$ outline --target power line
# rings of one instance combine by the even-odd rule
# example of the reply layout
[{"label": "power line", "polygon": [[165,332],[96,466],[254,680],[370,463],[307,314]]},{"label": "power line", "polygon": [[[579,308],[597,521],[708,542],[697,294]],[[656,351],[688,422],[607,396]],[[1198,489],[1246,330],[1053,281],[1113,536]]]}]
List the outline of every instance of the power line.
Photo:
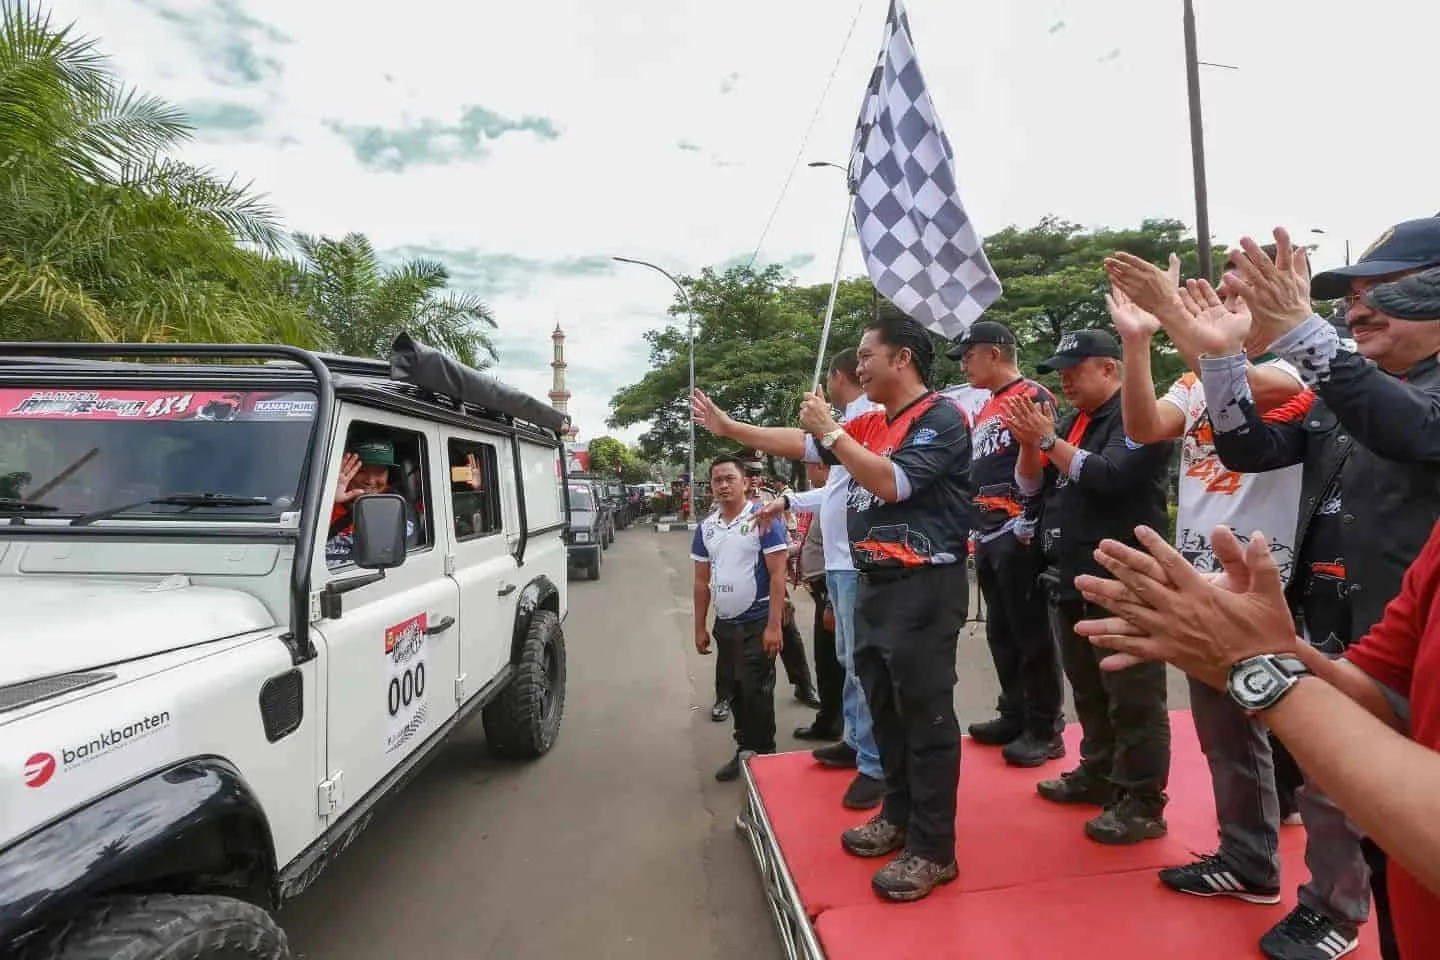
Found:
[{"label": "power line", "polygon": [[765,240],[796,172],[808,146],[809,139],[833,84],[867,0],[859,0],[853,17],[841,47],[813,114],[808,124],[779,194],[768,216],[760,237],[746,266],[748,270],[752,267]]}]

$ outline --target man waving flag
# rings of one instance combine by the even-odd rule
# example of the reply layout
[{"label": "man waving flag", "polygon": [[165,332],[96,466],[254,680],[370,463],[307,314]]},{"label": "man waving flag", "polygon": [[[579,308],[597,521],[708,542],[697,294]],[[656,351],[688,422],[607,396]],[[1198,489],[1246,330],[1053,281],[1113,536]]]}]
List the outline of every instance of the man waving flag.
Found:
[{"label": "man waving flag", "polygon": [[918,64],[903,0],[891,0],[882,49],[859,116],[849,171],[855,218],[869,275],[878,290],[906,314],[949,340],[961,335],[1003,293],[1000,282],[983,251],[981,240],[959,197],[952,162],[954,153],[935,112]]}]

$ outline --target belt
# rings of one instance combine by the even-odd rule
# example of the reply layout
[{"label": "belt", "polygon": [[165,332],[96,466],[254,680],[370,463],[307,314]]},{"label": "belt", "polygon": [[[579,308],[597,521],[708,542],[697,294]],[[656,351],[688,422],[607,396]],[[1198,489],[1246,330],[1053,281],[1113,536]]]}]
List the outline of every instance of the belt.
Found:
[{"label": "belt", "polygon": [[954,568],[954,562],[945,564],[929,564],[901,567],[889,567],[859,572],[859,579],[870,584],[892,583],[925,572]]}]

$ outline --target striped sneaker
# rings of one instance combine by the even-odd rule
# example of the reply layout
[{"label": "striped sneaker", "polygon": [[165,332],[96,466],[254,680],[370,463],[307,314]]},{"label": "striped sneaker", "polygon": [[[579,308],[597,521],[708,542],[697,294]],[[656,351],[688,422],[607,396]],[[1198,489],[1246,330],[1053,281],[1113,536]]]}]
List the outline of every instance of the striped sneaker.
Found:
[{"label": "striped sneaker", "polygon": [[1295,907],[1284,919],[1265,934],[1260,941],[1261,952],[1270,960],[1336,960],[1357,950],[1359,945],[1358,929],[1354,924],[1335,920],[1324,914],[1302,904]]},{"label": "striped sneaker", "polygon": [[1161,870],[1158,877],[1165,886],[1178,892],[1204,897],[1223,896],[1233,897],[1251,903],[1269,905],[1278,904],[1281,899],[1279,885],[1265,886],[1255,884],[1237,875],[1218,854],[1211,854],[1189,864]]}]

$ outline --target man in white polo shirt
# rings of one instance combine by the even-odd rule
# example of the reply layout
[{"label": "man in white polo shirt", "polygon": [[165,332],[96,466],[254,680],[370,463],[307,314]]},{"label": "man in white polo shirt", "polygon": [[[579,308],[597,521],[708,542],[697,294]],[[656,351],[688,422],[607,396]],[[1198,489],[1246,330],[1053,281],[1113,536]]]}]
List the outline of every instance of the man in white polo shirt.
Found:
[{"label": "man in white polo shirt", "polygon": [[[811,751],[816,760],[828,766],[858,769],[841,802],[850,809],[869,809],[879,805],[884,796],[884,782],[868,704],[854,668],[854,619],[858,574],[852,562],[847,525],[848,470],[839,464],[830,466],[826,485],[819,489],[785,496],[780,508],[802,512],[818,512],[823,536],[827,589],[835,615],[836,650],[845,672],[842,703],[845,736],[841,742]],[[858,384],[858,353],[852,348],[837,353],[831,360],[826,388],[831,404],[843,410],[843,423],[876,408]]]},{"label": "man in white polo shirt", "polygon": [[738,778],[741,764],[749,755],[774,752],[776,727],[774,705],[775,657],[781,649],[788,549],[784,528],[778,519],[758,520],[756,505],[750,500],[743,464],[737,457],[721,457],[711,464],[710,485],[717,508],[697,526],[691,549],[695,567],[693,592],[695,645],[701,655],[709,653],[711,642],[707,624],[712,607],[715,615],[714,634],[719,656],[732,663],[730,698],[737,748],[735,756],[715,773],[716,780],[727,781]]}]

